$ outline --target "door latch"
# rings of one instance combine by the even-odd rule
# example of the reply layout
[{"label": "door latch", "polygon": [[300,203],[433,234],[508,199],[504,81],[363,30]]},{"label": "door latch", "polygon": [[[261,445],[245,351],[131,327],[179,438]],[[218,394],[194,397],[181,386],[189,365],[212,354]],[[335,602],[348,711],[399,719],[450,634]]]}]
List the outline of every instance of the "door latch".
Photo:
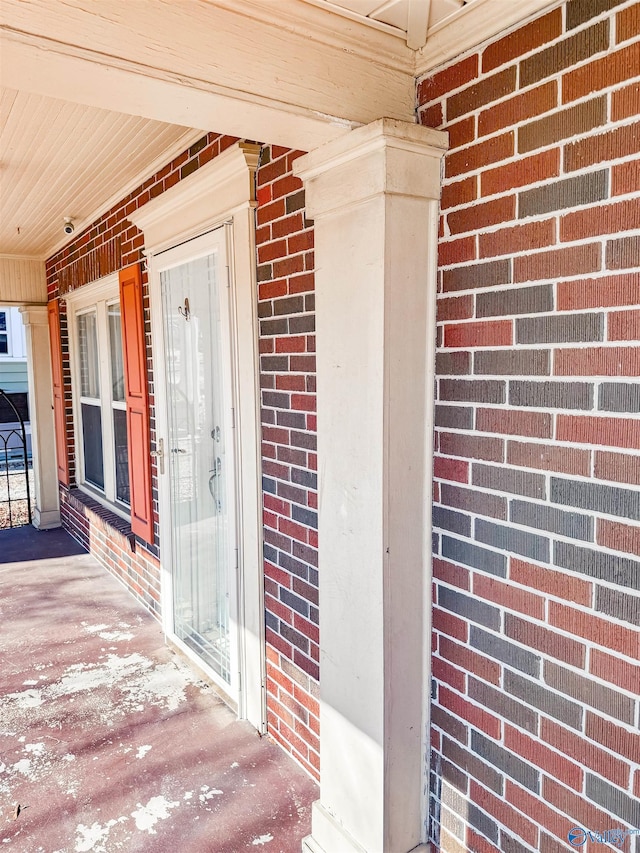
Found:
[{"label": "door latch", "polygon": [[158,439],[158,440],[156,445],[157,449],[150,452],[150,456],[156,459],[158,464],[159,472],[160,474],[164,474],[164,442],[162,438]]}]

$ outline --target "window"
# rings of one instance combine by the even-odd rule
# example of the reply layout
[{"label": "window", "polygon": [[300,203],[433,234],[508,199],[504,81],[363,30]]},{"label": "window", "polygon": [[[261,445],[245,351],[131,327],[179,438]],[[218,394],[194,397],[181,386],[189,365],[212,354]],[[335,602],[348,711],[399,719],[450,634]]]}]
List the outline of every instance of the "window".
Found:
[{"label": "window", "polygon": [[6,311],[0,311],[0,355],[10,355],[9,342],[9,338],[8,317]]},{"label": "window", "polygon": [[120,308],[117,277],[111,276],[103,281],[83,288],[67,297],[72,366],[74,370],[73,385],[75,433],[78,464],[77,482],[93,494],[97,493],[123,514],[129,508],[130,496],[124,372]]}]

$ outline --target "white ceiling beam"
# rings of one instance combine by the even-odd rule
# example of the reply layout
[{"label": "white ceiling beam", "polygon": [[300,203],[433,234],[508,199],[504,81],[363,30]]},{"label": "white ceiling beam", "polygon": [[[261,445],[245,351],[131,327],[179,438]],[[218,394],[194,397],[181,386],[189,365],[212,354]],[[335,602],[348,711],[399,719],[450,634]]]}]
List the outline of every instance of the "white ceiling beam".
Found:
[{"label": "white ceiling beam", "polygon": [[427,40],[428,26],[431,9],[431,4],[432,0],[408,0],[407,42],[408,47],[417,51],[424,46]]},{"label": "white ceiling beam", "polygon": [[[264,21],[267,3],[257,7],[249,0],[234,0],[232,12],[228,0],[167,2],[156,0],[100,0],[100,4],[87,0],[3,0],[1,5],[2,85],[75,102],[168,122],[291,146],[307,150],[383,115],[407,121],[414,120],[413,55],[400,41],[385,33],[373,32],[384,47],[381,59],[364,48],[346,50],[343,44],[354,44],[354,32],[308,31],[299,20],[291,22],[292,0],[278,2],[278,20]],[[324,22],[331,14],[294,0],[296,11],[303,7]],[[237,10],[256,13],[251,18]]]}]

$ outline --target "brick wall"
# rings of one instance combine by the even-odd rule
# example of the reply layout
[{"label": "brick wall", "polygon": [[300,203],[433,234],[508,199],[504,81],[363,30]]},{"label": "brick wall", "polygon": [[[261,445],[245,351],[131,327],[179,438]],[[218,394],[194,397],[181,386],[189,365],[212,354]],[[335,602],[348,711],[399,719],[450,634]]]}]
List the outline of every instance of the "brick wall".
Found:
[{"label": "brick wall", "polygon": [[319,647],[316,441],[315,346],[313,227],[305,218],[303,184],[290,173],[293,160],[302,153],[273,146],[263,149],[258,178],[257,240],[261,367],[264,513],[264,532],[268,719],[270,731],[316,779],[319,771],[319,709],[318,705]]},{"label": "brick wall", "polygon": [[[262,150],[257,179],[256,233],[261,365],[263,444],[265,575],[269,732],[317,779],[319,766],[317,517],[314,322],[313,228],[304,218],[304,195],[301,182],[291,175],[291,163],[301,152],[266,146]],[[233,138],[209,133],[140,186],[46,262],[49,300],[141,260],[145,237],[127,218],[131,213],[204,165],[234,142]],[[161,611],[160,592],[157,473],[153,468],[155,542],[135,541],[126,522],[77,490],[61,488],[62,524],[98,558],[157,617]],[[70,372],[65,306],[61,301],[61,320],[71,484],[75,476]],[[155,447],[153,380],[153,352],[150,327],[148,281],[144,271],[152,441]]]},{"label": "brick wall", "polygon": [[640,4],[613,0],[573,0],[417,81],[420,122],[450,131],[450,150],[445,161],[440,223],[434,531],[434,619],[431,838],[442,850],[568,850],[567,832],[576,826],[595,831],[640,825],[640,354]]}]

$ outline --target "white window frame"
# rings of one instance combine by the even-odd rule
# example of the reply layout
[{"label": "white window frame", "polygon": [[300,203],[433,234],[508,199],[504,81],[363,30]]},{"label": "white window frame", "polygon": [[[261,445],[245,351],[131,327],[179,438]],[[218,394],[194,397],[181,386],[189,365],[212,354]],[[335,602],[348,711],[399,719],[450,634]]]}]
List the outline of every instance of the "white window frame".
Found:
[{"label": "white window frame", "polygon": [[0,353],[0,361],[22,361],[26,362],[26,341],[23,323],[18,308],[9,306],[0,306],[0,313],[5,314],[6,322],[6,329],[0,331],[0,334],[6,334],[7,338],[7,353]]},{"label": "white window frame", "polygon": [[[113,400],[112,389],[108,316],[108,307],[119,302],[119,283],[117,274],[112,274],[66,295],[72,387],[72,396],[76,469],[76,486],[123,518],[130,520],[130,506],[116,498],[116,466],[114,448],[114,430],[112,413],[114,409],[126,411],[126,402]],[[98,347],[102,437],[104,492],[85,479],[84,449],[81,407],[83,403],[93,403],[93,398],[84,398],[81,394],[80,360],[79,337],[77,320],[80,315],[95,312],[97,317]],[[110,453],[105,452],[107,448],[111,449]]]}]

